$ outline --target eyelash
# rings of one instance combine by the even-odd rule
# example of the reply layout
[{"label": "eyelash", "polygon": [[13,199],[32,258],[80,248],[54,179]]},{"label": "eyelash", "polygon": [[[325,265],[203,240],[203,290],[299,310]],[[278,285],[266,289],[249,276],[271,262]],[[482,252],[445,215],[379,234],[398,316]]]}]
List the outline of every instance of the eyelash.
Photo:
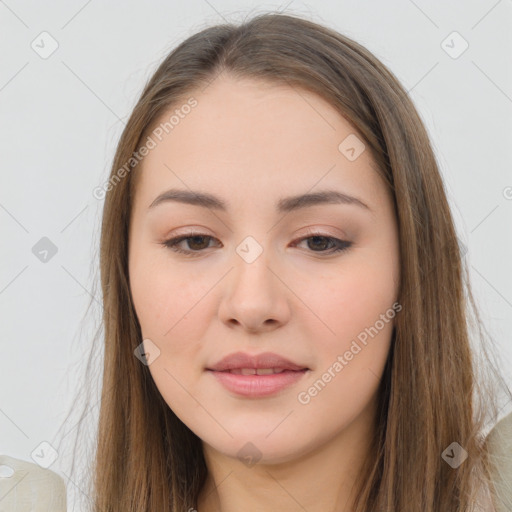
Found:
[{"label": "eyelash", "polygon": [[[168,239],[161,243],[161,245],[175,252],[183,254],[190,258],[200,254],[204,249],[194,251],[188,250],[184,250],[178,247],[179,243],[186,240],[197,237],[204,237],[210,239],[215,239],[212,236],[201,233],[193,233]],[[338,247],[325,251],[310,251],[314,253],[325,254],[329,255],[346,251],[351,247],[352,242],[341,240],[334,237],[315,232],[308,232],[306,236],[296,240],[294,243],[303,241],[311,238],[318,237],[324,238],[335,243]]]}]

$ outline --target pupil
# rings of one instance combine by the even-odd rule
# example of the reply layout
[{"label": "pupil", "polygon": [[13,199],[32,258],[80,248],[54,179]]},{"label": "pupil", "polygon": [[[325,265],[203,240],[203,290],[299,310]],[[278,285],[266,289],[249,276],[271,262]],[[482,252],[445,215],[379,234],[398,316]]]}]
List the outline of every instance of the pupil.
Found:
[{"label": "pupil", "polygon": [[[191,246],[191,248],[195,248],[192,246],[197,242],[200,246],[201,244],[200,240],[201,241],[202,239],[203,241],[207,238],[203,236],[195,236],[191,238],[191,244],[189,241],[189,246]],[[198,249],[196,246],[195,249]],[[201,248],[203,247],[198,247]],[[199,242],[198,241],[199,239]]]},{"label": "pupil", "polygon": [[317,248],[323,249],[327,248],[325,246],[326,239],[327,241],[326,237],[320,236],[313,236],[312,239],[314,241],[323,240],[324,242],[325,243],[320,245],[322,245],[322,247],[318,247],[317,245]]}]

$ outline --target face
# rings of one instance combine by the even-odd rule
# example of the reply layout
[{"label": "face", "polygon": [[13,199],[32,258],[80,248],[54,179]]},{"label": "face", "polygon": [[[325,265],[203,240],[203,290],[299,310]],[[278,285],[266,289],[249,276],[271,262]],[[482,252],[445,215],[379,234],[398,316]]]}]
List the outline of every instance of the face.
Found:
[{"label": "face", "polygon": [[[369,151],[353,127],[320,97],[302,90],[223,76],[193,96],[198,103],[192,108],[184,108],[167,134],[152,137],[156,144],[141,161],[130,226],[129,247],[129,275],[133,301],[150,363],[148,367],[157,387],[170,408],[210,448],[234,458],[245,450],[254,450],[264,463],[288,461],[340,436],[375,406],[375,397],[390,346],[395,314],[399,275],[398,235],[392,200],[376,171]],[[223,358],[236,351],[252,356],[273,352],[307,370],[283,372],[279,375],[236,375],[208,370]],[[155,199],[168,190],[208,194],[217,199],[200,204],[180,199]],[[328,191],[354,198],[326,200],[319,195],[298,201],[288,198]],[[160,118],[165,123],[180,105],[176,106]]]}]

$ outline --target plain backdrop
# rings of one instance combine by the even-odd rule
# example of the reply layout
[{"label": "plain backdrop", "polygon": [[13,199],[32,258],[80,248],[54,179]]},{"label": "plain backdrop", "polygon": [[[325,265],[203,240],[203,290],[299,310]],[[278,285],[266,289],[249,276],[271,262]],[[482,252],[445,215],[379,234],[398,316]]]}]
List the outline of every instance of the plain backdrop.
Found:
[{"label": "plain backdrop", "polygon": [[[459,1],[394,0],[383,2],[364,0],[327,0],[311,2],[255,2],[235,0],[119,1],[58,1],[48,2],[9,0],[0,2],[0,224],[2,232],[0,278],[1,341],[0,374],[0,453],[31,461],[31,455],[44,441],[55,447],[61,436],[59,428],[81,386],[80,373],[95,326],[91,319],[83,321],[86,308],[91,299],[99,319],[101,296],[94,290],[102,203],[91,192],[107,179],[116,143],[145,82],[165,55],[182,40],[206,26],[227,21],[238,22],[248,15],[275,10],[301,15],[333,28],[363,44],[394,72],[409,92],[427,126],[447,188],[460,239],[466,248],[473,288],[487,328],[498,344],[501,362],[508,369],[512,360],[512,155],[511,0]],[[59,472],[68,454],[60,453],[50,469]],[[512,370],[505,376],[512,385]],[[97,417],[97,406],[89,412]]]}]

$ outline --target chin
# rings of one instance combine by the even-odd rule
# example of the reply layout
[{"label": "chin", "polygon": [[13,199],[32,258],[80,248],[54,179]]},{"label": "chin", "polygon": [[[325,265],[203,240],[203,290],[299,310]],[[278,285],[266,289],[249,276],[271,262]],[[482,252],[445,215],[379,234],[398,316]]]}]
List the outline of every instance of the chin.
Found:
[{"label": "chin", "polygon": [[[264,428],[259,430],[255,428],[247,429],[242,429],[238,432],[227,427],[227,429],[233,437],[226,435],[222,439],[203,437],[203,444],[207,445],[211,448],[227,457],[238,460],[243,463],[248,467],[252,467],[255,464],[266,464],[273,465],[285,463],[292,461],[308,451],[307,443],[303,446],[297,443],[297,436],[287,430],[283,429],[278,433],[276,430],[269,435],[272,429]],[[315,436],[308,436],[310,440]]]}]

